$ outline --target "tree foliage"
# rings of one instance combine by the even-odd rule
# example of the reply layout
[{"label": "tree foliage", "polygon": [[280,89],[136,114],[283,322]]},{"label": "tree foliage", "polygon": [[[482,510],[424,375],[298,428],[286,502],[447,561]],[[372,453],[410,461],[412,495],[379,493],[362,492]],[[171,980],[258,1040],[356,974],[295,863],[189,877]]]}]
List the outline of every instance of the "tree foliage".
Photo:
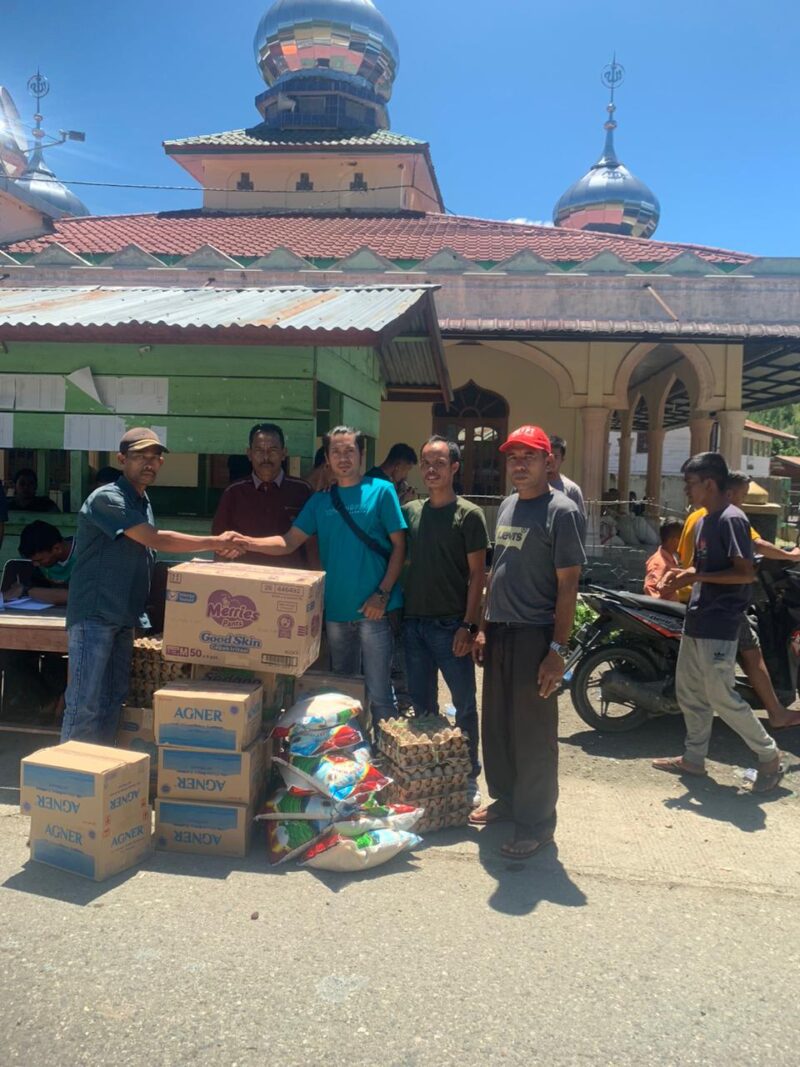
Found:
[{"label": "tree foliage", "polygon": [[[754,419],[763,424],[795,435],[800,439],[800,404],[794,404],[765,410],[754,413]],[[775,441],[773,445],[773,454],[794,455],[800,455],[800,441],[794,443]]]}]

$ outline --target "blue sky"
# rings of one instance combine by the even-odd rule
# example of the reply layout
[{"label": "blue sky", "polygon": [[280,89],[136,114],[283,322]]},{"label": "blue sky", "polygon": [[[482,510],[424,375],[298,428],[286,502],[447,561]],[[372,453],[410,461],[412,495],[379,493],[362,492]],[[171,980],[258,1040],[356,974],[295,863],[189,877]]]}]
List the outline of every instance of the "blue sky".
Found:
[{"label": "blue sky", "polygon": [[[663,206],[657,238],[738,249],[766,255],[800,255],[800,211],[798,207],[800,83],[795,74],[800,32],[800,8],[787,0],[681,0],[649,5],[637,0],[548,0],[378,0],[401,42],[401,69],[391,107],[393,129],[429,141],[449,211],[502,219],[549,220],[556,199],[600,154],[606,95],[598,76],[615,49],[628,74],[618,97],[618,153],[631,170],[653,187]],[[33,107],[24,85],[39,64],[53,85],[44,107],[48,129],[85,128],[88,142],[53,150],[48,160],[61,177],[120,183],[187,185],[188,175],[162,155],[161,140],[252,125],[258,119],[252,101],[263,85],[253,59],[252,36],[269,0],[140,0],[135,4],[103,0],[2,0],[0,7],[0,76],[29,122]],[[96,214],[198,207],[198,193],[74,187]]]}]

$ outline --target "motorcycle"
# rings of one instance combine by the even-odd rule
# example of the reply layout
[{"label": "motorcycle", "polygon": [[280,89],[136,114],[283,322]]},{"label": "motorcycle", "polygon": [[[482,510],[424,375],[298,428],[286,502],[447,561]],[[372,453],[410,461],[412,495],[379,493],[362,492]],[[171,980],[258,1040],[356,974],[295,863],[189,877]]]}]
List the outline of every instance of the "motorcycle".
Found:
[{"label": "motorcycle", "polygon": [[[574,708],[583,721],[598,731],[622,732],[634,729],[652,717],[681,714],[675,693],[675,673],[686,608],[683,604],[591,585],[581,597],[598,616],[583,626],[576,635],[565,666],[564,685],[569,687]],[[757,624],[765,662],[778,697],[785,704],[792,704],[800,692],[800,570],[789,569],[786,564],[763,560],[759,563],[751,612]],[[745,676],[737,670],[736,688],[754,709],[763,710]]]}]

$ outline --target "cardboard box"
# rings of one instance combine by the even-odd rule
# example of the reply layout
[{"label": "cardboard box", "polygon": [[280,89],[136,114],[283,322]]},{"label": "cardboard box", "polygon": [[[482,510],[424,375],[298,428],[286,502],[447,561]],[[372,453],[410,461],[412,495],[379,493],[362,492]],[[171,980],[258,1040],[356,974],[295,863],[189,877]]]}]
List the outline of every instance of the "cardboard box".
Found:
[{"label": "cardboard box", "polygon": [[31,821],[30,840],[30,852],[32,860],[97,881],[102,881],[144,861],[152,852],[152,811],[148,806],[128,825],[115,829],[107,836],[97,837],[90,831],[77,827],[56,812],[34,811]]},{"label": "cardboard box", "polygon": [[286,709],[291,706],[294,701],[295,678],[291,676],[239,668],[217,667],[201,664],[192,666],[191,675],[193,680],[204,680],[238,682],[259,682],[263,689],[262,717],[265,724],[271,724]]},{"label": "cardboard box", "polygon": [[[119,724],[117,745],[125,749],[137,749],[136,743],[155,745],[154,723],[154,708],[148,708],[124,706]],[[140,751],[145,749],[139,747]]]},{"label": "cardboard box", "polygon": [[245,805],[230,805],[194,802],[159,798],[156,802],[156,826],[155,835],[156,847],[161,850],[220,856],[243,857],[249,852],[254,814],[254,809]]},{"label": "cardboard box", "polygon": [[219,802],[252,805],[257,802],[265,786],[265,752],[264,739],[260,737],[243,752],[225,752],[197,749],[161,747],[158,758],[158,796],[164,798]]},{"label": "cardboard box", "polygon": [[227,563],[210,563],[196,561],[172,567],[168,576],[164,634],[164,655],[168,660],[271,671],[297,676],[309,667],[320,653],[325,573]]},{"label": "cardboard box", "polygon": [[203,682],[184,682],[165,687],[154,694],[156,744],[195,749],[208,749],[231,752],[240,752],[251,744],[261,732],[262,718],[262,687],[253,683]]},{"label": "cardboard box", "polygon": [[147,808],[151,759],[146,753],[134,752],[70,741],[55,747],[43,749],[23,759],[21,765],[20,798],[22,814],[57,819],[75,829],[89,831],[97,837],[108,837],[112,830],[127,826],[141,818]]}]

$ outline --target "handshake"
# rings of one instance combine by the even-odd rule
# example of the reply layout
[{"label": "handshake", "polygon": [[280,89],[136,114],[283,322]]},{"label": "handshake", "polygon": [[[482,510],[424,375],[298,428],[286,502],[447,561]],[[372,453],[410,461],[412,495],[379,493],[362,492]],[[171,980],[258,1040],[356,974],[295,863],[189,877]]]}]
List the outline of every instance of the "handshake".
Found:
[{"label": "handshake", "polygon": [[244,535],[233,531],[227,531],[221,534],[211,538],[213,551],[221,558],[227,560],[236,560],[251,549],[251,540]]}]

